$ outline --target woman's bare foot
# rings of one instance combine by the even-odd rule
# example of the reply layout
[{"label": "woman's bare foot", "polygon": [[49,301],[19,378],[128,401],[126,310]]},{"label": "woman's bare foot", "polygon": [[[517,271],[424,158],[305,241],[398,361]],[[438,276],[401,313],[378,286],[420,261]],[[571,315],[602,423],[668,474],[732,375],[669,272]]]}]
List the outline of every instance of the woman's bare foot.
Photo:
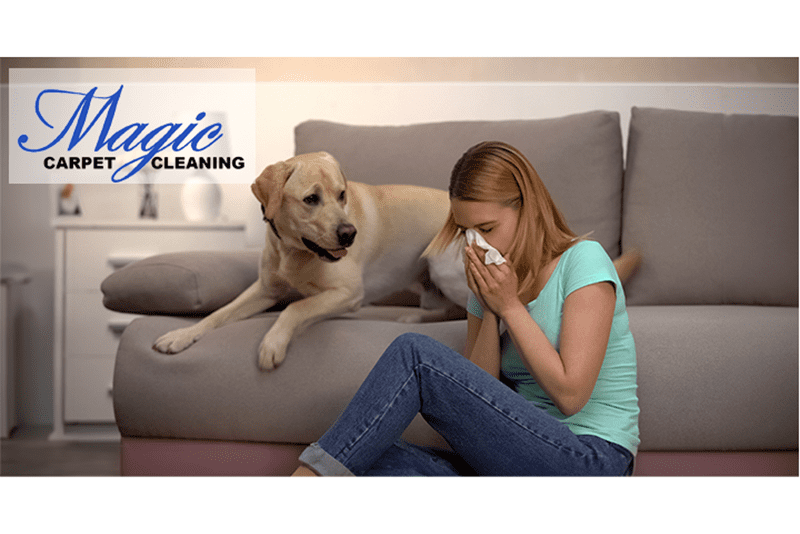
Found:
[{"label": "woman's bare foot", "polygon": [[312,470],[307,467],[303,465],[300,465],[291,476],[320,476]]}]

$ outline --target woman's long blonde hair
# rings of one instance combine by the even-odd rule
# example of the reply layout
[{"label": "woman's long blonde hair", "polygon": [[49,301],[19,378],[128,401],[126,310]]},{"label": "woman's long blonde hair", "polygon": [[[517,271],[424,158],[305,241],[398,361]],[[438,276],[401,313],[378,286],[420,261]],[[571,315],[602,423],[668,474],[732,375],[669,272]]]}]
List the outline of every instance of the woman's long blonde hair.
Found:
[{"label": "woman's long blonde hair", "polygon": [[[533,166],[521,152],[507,143],[496,141],[479,143],[466,151],[455,165],[451,175],[449,190],[450,198],[465,201],[490,201],[519,210],[518,224],[514,239],[506,257],[515,268],[519,281],[519,294],[527,293],[533,287],[537,277],[542,268],[569,248],[577,239],[576,234],[570,229]],[[452,242],[461,236],[451,210],[443,227],[425,250],[423,256],[434,255],[441,252]]]}]

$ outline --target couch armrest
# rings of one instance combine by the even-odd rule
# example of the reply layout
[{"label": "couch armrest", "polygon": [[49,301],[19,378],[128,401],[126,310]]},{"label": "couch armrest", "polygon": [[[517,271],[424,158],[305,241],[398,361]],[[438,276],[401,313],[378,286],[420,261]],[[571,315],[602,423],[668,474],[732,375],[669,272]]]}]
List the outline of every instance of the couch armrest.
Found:
[{"label": "couch armrest", "polygon": [[143,314],[195,315],[209,313],[228,303],[258,279],[259,251],[224,252],[220,251],[192,251],[156,255],[133,263],[109,275],[101,284],[104,306],[114,311]]}]

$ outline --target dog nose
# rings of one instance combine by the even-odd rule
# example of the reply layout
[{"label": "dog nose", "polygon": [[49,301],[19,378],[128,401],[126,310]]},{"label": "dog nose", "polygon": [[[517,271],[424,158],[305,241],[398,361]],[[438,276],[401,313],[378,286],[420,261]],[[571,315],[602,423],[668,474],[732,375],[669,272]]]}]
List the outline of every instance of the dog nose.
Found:
[{"label": "dog nose", "polygon": [[348,247],[352,245],[354,241],[357,231],[355,227],[351,224],[340,224],[337,229],[338,240],[340,245],[344,247]]}]

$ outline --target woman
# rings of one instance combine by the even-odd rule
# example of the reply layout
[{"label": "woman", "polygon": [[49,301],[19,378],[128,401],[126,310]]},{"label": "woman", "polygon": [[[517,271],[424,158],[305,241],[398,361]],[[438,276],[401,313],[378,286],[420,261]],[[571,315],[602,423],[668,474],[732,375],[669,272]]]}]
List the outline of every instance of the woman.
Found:
[{"label": "woman", "polygon": [[[484,250],[474,245],[465,247],[464,258],[469,287],[467,344],[464,357],[425,335],[403,334],[389,346],[339,419],[322,437],[303,452],[296,475],[630,475],[639,441],[635,346],[629,328],[622,285],[613,263],[598,243],[578,238],[569,228],[531,164],[518,150],[502,142],[485,142],[470,148],[454,166],[449,189],[451,208],[447,222],[425,254],[438,252],[467,230],[475,230],[508,261],[499,265],[484,263]],[[454,452],[417,447],[398,440],[417,412],[446,439]]]}]

